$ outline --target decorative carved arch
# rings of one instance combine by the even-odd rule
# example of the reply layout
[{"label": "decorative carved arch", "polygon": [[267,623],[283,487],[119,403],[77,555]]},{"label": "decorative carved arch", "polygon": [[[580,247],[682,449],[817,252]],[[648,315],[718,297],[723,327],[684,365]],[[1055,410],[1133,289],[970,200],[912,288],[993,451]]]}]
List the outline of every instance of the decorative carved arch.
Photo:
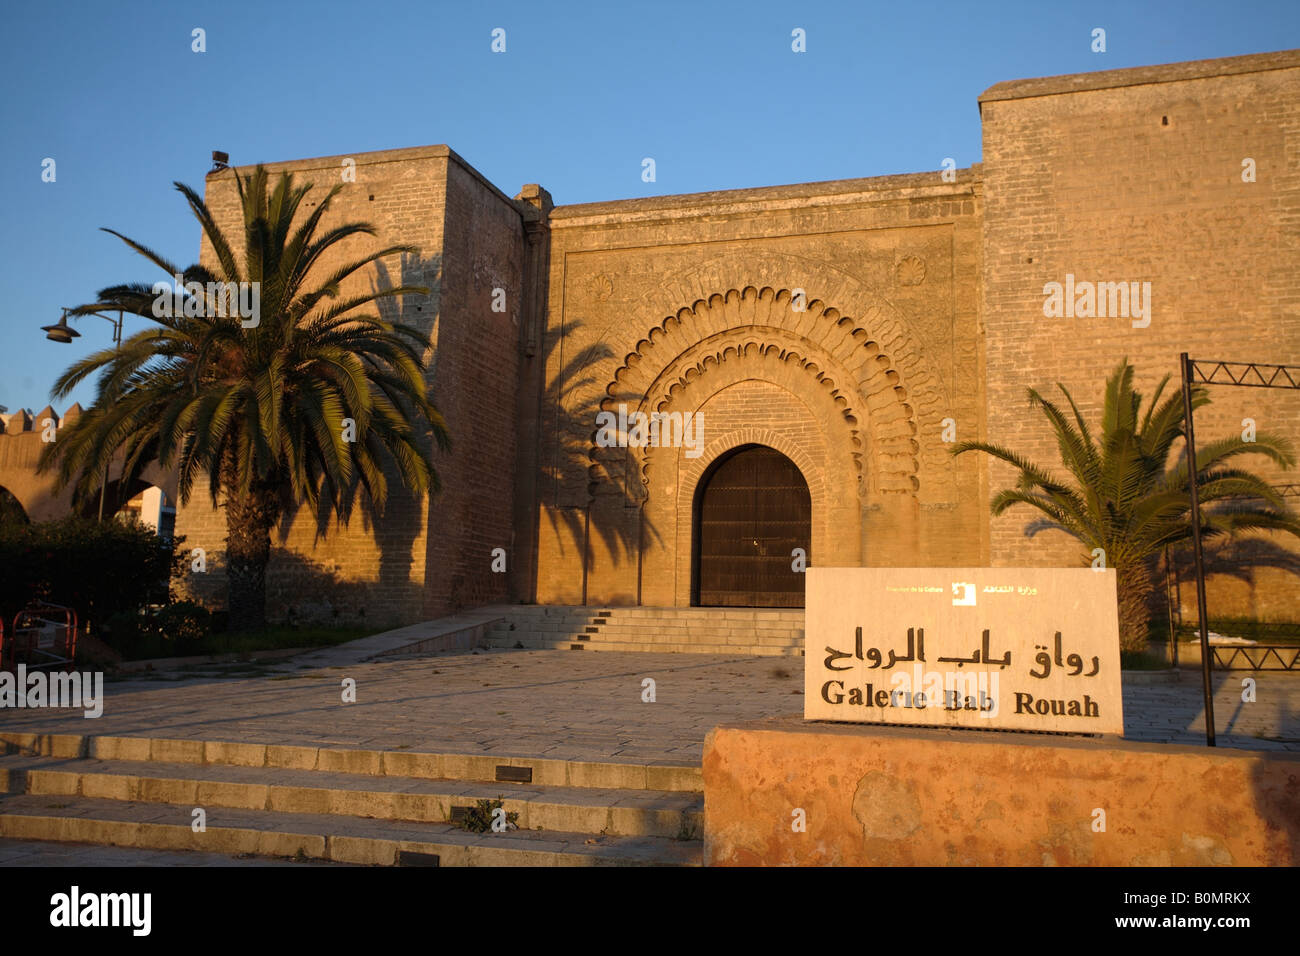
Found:
[{"label": "decorative carved arch", "polygon": [[759,427],[742,427],[726,433],[707,444],[700,457],[692,461],[681,476],[677,507],[680,512],[689,513],[693,507],[700,480],[711,465],[720,457],[737,448],[747,445],[763,445],[780,452],[792,461],[799,469],[808,485],[815,508],[824,505],[826,493],[823,473],[800,446],[772,429]]},{"label": "decorative carved arch", "polygon": [[[856,393],[844,394],[834,382],[844,381],[847,374],[810,342],[788,342],[781,344],[772,341],[773,336],[789,337],[763,327],[748,327],[722,333],[698,344],[665,369],[637,409],[646,413],[668,410],[680,405],[685,409],[699,409],[705,400],[690,394],[703,385],[711,395],[745,377],[779,383],[778,369],[789,364],[807,373],[809,381],[818,386],[802,399],[812,412],[820,411],[825,420],[838,424],[842,428],[846,446],[851,448],[852,464],[860,495],[865,492],[863,443],[858,415],[862,410],[853,403],[862,401]],[[648,487],[650,480],[649,470],[655,457],[649,448],[628,449],[635,456],[641,487]],[[806,474],[812,463],[787,453]],[[742,360],[742,367],[718,379],[716,372],[726,373],[732,362]]]},{"label": "decorative carved arch", "polygon": [[[872,453],[880,463],[879,492],[915,494],[918,489],[919,420],[933,418],[946,406],[939,379],[901,322],[876,306],[868,309],[862,321],[845,315],[819,299],[810,299],[803,310],[796,310],[793,290],[748,286],[700,299],[653,326],[615,370],[600,407],[609,411],[622,402],[659,410],[677,387],[684,387],[715,363],[723,363],[733,354],[747,354],[750,345],[773,350],[784,360],[797,362],[841,405],[856,430],[865,418],[871,426]],[[862,474],[861,450],[855,452],[856,466]],[[861,436],[854,432],[855,448],[861,449]],[[604,467],[593,464],[593,477]],[[599,458],[593,445],[593,462]]]}]

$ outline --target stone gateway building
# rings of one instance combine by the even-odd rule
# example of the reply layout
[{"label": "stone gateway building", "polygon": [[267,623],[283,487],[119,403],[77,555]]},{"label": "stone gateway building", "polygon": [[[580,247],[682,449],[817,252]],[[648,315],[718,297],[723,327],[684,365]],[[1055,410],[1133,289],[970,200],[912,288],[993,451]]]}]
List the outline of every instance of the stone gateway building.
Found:
[{"label": "stone gateway building", "polygon": [[[269,579],[269,612],[406,623],[481,604],[801,606],[800,562],[820,566],[1079,566],[1083,549],[1060,531],[1034,529],[1028,508],[992,520],[987,503],[1012,474],[979,453],[952,457],[952,440],[983,439],[1006,445],[1043,465],[1060,467],[1047,419],[1027,406],[1026,387],[1052,393],[1061,382],[1097,421],[1105,376],[1127,356],[1144,394],[1177,369],[1178,356],[1276,363],[1300,362],[1300,51],[1000,83],[980,95],[982,164],[872,178],[557,206],[544,188],[528,184],[511,200],[445,145],[268,164],[317,185],[309,201],[341,181],[330,220],[374,223],[378,242],[418,247],[365,281],[427,285],[433,294],[394,302],[392,316],[429,332],[433,400],[446,417],[455,448],[434,458],[444,486],[431,500],[394,499],[383,516],[359,513],[344,527],[302,512],[284,521]],[[1214,613],[1293,617],[1300,578],[1293,544],[1267,537],[1233,545],[1266,555],[1261,567],[1211,578]],[[1201,442],[1243,430],[1243,419],[1300,444],[1300,392],[1221,388],[1196,423]],[[214,599],[223,591],[224,516],[198,496],[177,513],[177,531],[209,554],[209,573],[191,578],[195,592]],[[238,215],[232,171],[210,173],[206,198],[222,222]],[[1295,480],[1259,459],[1248,464],[1278,483]]]}]

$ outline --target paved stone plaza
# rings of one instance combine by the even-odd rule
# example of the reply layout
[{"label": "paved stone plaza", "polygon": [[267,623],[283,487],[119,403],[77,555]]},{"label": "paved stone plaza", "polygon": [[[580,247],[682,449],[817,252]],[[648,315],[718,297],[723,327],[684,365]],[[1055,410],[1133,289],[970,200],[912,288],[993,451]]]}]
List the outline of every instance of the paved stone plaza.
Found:
[{"label": "paved stone plaza", "polygon": [[[310,655],[315,667],[298,662],[220,666],[190,677],[178,672],[106,683],[103,716],[89,721],[77,710],[7,710],[0,715],[0,731],[204,739],[236,742],[547,757],[552,759],[699,764],[707,731],[721,722],[802,713],[802,659],[640,653],[502,650],[456,653],[375,663],[349,663],[347,646]],[[1255,703],[1241,702],[1242,673],[1217,674],[1216,713],[1220,747],[1300,751],[1300,675],[1258,673]],[[1199,673],[1186,671],[1177,683],[1139,673],[1126,678],[1123,691],[1126,738],[1195,745],[1204,741]],[[341,703],[342,679],[356,680],[356,703]],[[644,679],[654,679],[655,702],[642,702]]]}]

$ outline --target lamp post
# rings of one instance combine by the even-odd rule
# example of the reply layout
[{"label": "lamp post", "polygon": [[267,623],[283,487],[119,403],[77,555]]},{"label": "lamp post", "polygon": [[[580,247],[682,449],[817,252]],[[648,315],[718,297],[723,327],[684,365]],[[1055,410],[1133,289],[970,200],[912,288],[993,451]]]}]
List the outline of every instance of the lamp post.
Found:
[{"label": "lamp post", "polygon": [[[44,326],[40,329],[47,333],[47,339],[64,344],[70,344],[74,338],[80,337],[80,333],[68,325],[69,310],[63,307],[61,320],[56,324]],[[123,311],[119,309],[117,319],[113,319],[111,316],[97,312],[74,313],[74,318],[83,315],[93,315],[109,322],[114,326],[114,340],[115,352],[120,349],[124,320]],[[108,465],[106,463],[101,481],[101,489],[99,505],[99,522],[103,520],[105,492],[108,474]]]}]

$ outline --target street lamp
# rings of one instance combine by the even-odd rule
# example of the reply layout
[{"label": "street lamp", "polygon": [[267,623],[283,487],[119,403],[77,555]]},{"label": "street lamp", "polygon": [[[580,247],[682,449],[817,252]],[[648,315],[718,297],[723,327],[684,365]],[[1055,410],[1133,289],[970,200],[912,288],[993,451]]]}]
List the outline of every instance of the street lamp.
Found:
[{"label": "street lamp", "polygon": [[[69,345],[75,337],[80,337],[80,333],[68,325],[69,309],[63,308],[61,318],[58,323],[41,327],[49,340]],[[120,350],[123,327],[123,310],[119,309],[117,320],[106,314],[96,312],[74,313],[74,318],[83,315],[93,315],[109,322],[114,326],[114,339],[115,351]],[[107,463],[101,481],[101,491],[99,505],[99,521],[103,521],[104,502],[108,471]]]},{"label": "street lamp", "polygon": [[47,332],[47,339],[69,345],[73,339],[81,334],[67,325],[67,310],[64,308],[62,317],[57,324],[42,327],[42,331]]},{"label": "street lamp", "polygon": [[[80,337],[80,333],[68,325],[69,309],[63,308],[61,318],[58,323],[40,328],[47,333],[47,339],[65,344],[70,344],[73,338]],[[120,347],[123,327],[123,310],[118,309],[118,319],[98,312],[74,312],[73,317],[78,318],[82,315],[92,315],[104,319],[114,326],[114,340],[115,347]]]}]

